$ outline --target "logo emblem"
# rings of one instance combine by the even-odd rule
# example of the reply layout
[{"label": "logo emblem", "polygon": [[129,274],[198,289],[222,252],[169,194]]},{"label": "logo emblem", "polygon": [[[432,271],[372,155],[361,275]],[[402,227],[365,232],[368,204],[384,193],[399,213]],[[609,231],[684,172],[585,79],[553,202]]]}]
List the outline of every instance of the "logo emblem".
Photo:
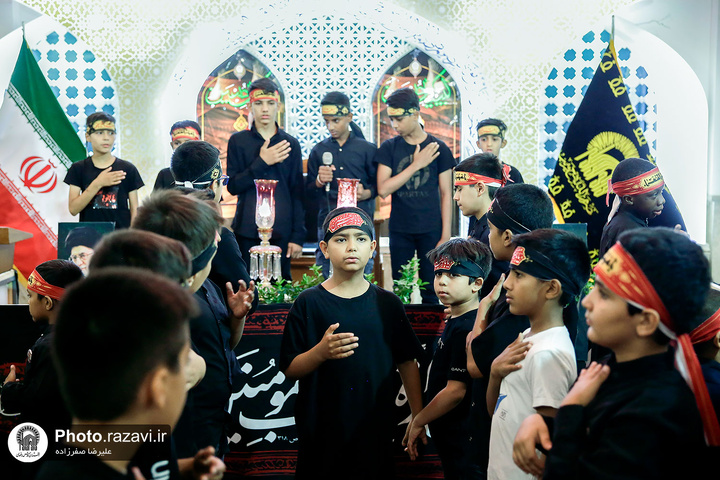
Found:
[{"label": "logo emblem", "polygon": [[36,424],[27,422],[16,426],[10,433],[8,437],[8,448],[12,456],[22,463],[31,463],[37,461],[46,453],[48,446],[48,437],[44,430]]},{"label": "logo emblem", "polygon": [[56,168],[50,160],[46,160],[40,157],[34,156],[27,158],[22,162],[20,170],[20,178],[25,186],[33,193],[47,193],[53,190],[57,184],[57,177]]},{"label": "logo emblem", "polygon": [[347,212],[349,213],[344,213],[332,219],[328,226],[329,233],[334,233],[340,229],[345,227],[352,226],[362,226],[365,222],[359,214],[351,212]]},{"label": "logo emblem", "polygon": [[514,252],[511,259],[510,264],[516,266],[520,264],[525,261],[530,261],[530,257],[526,256],[524,247],[517,247]]}]

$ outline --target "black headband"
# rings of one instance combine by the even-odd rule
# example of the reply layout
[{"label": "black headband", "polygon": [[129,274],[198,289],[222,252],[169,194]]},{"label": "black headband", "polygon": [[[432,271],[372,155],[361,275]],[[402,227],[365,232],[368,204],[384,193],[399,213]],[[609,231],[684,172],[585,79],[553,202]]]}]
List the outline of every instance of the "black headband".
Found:
[{"label": "black headband", "polygon": [[514,234],[529,232],[532,230],[518,222],[507,214],[502,208],[497,198],[495,198],[492,203],[487,213],[487,220],[491,222],[495,226],[502,231],[509,230]]},{"label": "black headband", "polygon": [[[216,163],[211,168],[204,172],[195,179],[191,181],[181,181],[175,180],[175,185],[188,188],[201,189],[208,187],[214,180],[220,180],[222,169],[219,158]],[[171,168],[171,172],[175,178],[175,176]]]},{"label": "black headband", "polygon": [[217,249],[217,245],[214,238],[211,243],[199,254],[196,257],[192,259],[192,270],[191,275],[194,275],[206,267],[212,257],[215,253]]},{"label": "black headband", "polygon": [[584,285],[579,285],[568,276],[559,268],[546,256],[540,252],[526,247],[517,246],[510,262],[511,268],[517,269],[541,280],[549,280],[556,279],[561,283],[562,289],[572,297],[577,297],[580,293]]},{"label": "black headband", "polygon": [[484,279],[487,275],[483,268],[477,264],[467,259],[464,259],[459,261],[455,261],[448,257],[443,257],[434,263],[434,272],[443,271],[447,271],[453,274],[462,275],[474,278],[478,278],[479,277]]},{"label": "black headband", "polygon": [[350,228],[356,228],[361,230],[365,233],[372,239],[374,238],[374,226],[366,212],[358,208],[339,208],[330,212],[325,222],[327,225],[323,240],[327,242],[336,234],[341,231]]}]

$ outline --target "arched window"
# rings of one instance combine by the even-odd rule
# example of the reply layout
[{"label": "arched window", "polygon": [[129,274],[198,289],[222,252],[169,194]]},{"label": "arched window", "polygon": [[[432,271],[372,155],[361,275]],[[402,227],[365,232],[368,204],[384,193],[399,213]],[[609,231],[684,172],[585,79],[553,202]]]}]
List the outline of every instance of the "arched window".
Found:
[{"label": "arched window", "polygon": [[404,56],[390,67],[376,86],[373,97],[374,139],[378,146],[384,141],[396,135],[386,112],[386,99],[396,89],[410,87],[419,95],[421,109],[420,113],[426,131],[446,143],[456,159],[460,156],[460,125],[461,111],[460,94],[456,87],[456,83],[443,66],[426,54],[416,49]]},{"label": "arched window", "polygon": [[[227,144],[231,134],[249,128],[249,87],[254,80],[265,77],[274,81],[280,91],[281,107],[278,113],[277,123],[283,128],[285,123],[284,96],[279,83],[267,67],[251,54],[241,49],[215,68],[204,82],[197,98],[197,118],[202,131],[202,139],[216,146],[220,151],[220,158],[225,172],[227,172]],[[226,217],[234,215],[236,197],[229,195],[226,190],[223,194],[223,212]]]}]

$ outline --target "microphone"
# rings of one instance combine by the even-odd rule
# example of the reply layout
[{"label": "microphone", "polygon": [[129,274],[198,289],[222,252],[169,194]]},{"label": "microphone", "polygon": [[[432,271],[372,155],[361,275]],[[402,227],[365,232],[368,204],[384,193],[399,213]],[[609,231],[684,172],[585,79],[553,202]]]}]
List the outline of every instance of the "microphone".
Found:
[{"label": "microphone", "polygon": [[[322,156],[322,160],[323,166],[331,166],[333,161],[333,155],[331,152],[327,151],[328,152],[324,152]],[[325,184],[325,191],[329,193],[330,187],[330,182],[329,182]]]}]

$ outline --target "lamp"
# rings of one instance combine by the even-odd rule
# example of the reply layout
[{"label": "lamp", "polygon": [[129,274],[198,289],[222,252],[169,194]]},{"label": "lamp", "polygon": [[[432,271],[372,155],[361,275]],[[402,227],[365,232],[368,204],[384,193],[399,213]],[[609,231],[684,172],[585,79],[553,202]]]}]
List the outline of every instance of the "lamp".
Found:
[{"label": "lamp", "polygon": [[359,179],[343,178],[337,178],[338,186],[338,194],[337,207],[357,207],[357,184],[359,183]]},{"label": "lamp", "polygon": [[279,279],[281,275],[281,258],[282,250],[279,246],[270,245],[269,241],[271,237],[275,218],[274,192],[278,181],[274,180],[259,179],[254,181],[256,188],[256,202],[255,219],[261,244],[250,248],[250,277],[254,279],[260,278],[260,285],[267,288],[271,283],[271,279]]}]

